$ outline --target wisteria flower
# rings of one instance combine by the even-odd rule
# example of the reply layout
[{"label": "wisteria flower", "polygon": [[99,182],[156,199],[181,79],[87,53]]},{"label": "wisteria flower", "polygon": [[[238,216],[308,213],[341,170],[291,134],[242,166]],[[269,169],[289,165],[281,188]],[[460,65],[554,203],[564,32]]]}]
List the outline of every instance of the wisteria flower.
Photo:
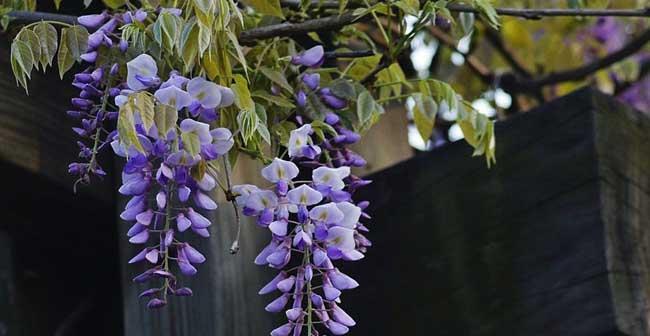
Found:
[{"label": "wisteria flower", "polygon": [[345,182],[342,180],[350,175],[350,167],[344,166],[337,168],[332,168],[324,166],[315,169],[312,173],[313,180],[316,185],[326,186],[336,191],[341,190],[345,187]]},{"label": "wisteria flower", "polygon": [[180,124],[180,128],[182,132],[189,133],[193,133],[197,135],[201,144],[210,144],[213,139],[212,135],[210,132],[209,125],[192,119],[184,119]]},{"label": "wisteria flower", "polygon": [[275,183],[282,181],[287,182],[292,180],[298,176],[299,170],[297,166],[292,162],[284,160],[277,158],[275,158],[272,163],[262,169],[261,173],[264,178],[270,182]]},{"label": "wisteria flower", "polygon": [[190,80],[187,84],[187,91],[193,99],[193,105],[207,109],[215,108],[219,106],[221,102],[221,92],[218,85],[201,77],[197,77]]},{"label": "wisteria flower", "polygon": [[159,82],[159,78],[157,76],[158,69],[155,60],[147,54],[142,54],[127,63],[127,86],[132,90],[138,91],[139,90],[143,90],[155,85]]},{"label": "wisteria flower", "polygon": [[316,204],[320,202],[323,197],[321,193],[312,188],[305,184],[291,190],[287,194],[287,199],[291,202],[296,205],[300,205],[307,206]]},{"label": "wisteria flower", "polygon": [[157,90],[154,95],[158,101],[164,104],[172,106],[179,110],[190,105],[192,100],[189,94],[185,91],[175,86],[169,86],[162,89]]},{"label": "wisteria flower", "polygon": [[313,142],[310,136],[313,132],[310,124],[306,124],[301,127],[290,132],[290,137],[288,145],[288,153],[290,157],[305,157],[311,159],[313,159],[322,152],[321,151],[320,147],[313,145]]},{"label": "wisteria flower", "polygon": [[324,50],[322,46],[318,45],[307,50],[299,54],[292,57],[291,63],[295,65],[301,65],[309,67],[314,67],[312,68],[319,67],[324,61]]}]

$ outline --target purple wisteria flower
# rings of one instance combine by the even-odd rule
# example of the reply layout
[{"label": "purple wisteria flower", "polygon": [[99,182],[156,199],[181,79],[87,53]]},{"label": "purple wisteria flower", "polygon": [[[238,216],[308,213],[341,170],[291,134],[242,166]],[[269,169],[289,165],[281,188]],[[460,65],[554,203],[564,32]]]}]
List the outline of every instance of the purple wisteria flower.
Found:
[{"label": "purple wisteria flower", "polygon": [[[174,119],[180,119],[177,125],[158,125],[169,129],[159,129],[155,123],[147,130],[139,114],[134,117],[138,146],[134,145],[131,137],[115,132],[111,136],[111,146],[116,154],[125,158],[120,193],[131,198],[121,215],[122,219],[132,224],[127,234],[131,243],[145,247],[131,259],[130,263],[144,262],[148,270],[132,279],[136,282],[158,281],[158,286],[142,292],[141,297],[150,297],[148,308],[160,308],[167,304],[169,295],[182,296],[193,295],[189,288],[180,286],[180,279],[172,273],[170,264],[175,262],[182,275],[191,276],[198,272],[198,265],[205,262],[205,258],[198,250],[181,238],[190,232],[201,237],[210,237],[209,227],[213,224],[205,213],[217,209],[217,203],[209,196],[217,185],[217,177],[209,174],[200,167],[227,154],[234,144],[233,134],[226,128],[211,128],[209,124],[196,120],[192,108],[198,104],[201,109],[216,109],[223,106],[222,98],[233,102],[232,92],[200,77],[189,79],[174,70],[161,85],[156,63],[150,55],[142,54],[127,63],[127,79],[115,94],[115,104],[119,107],[129,102],[129,95],[145,90],[153,94],[155,104],[163,104],[173,107],[177,115]],[[178,118],[179,116],[194,116],[188,118]]]},{"label": "purple wisteria flower", "polygon": [[[274,185],[269,190],[250,185],[235,186],[232,190],[245,215],[257,217],[257,224],[271,231],[271,240],[255,259],[255,263],[279,270],[278,274],[258,292],[263,295],[277,293],[265,309],[272,313],[284,312],[287,318],[286,323],[271,331],[272,336],[300,335],[306,328],[312,336],[324,332],[335,335],[345,335],[356,322],[340,306],[342,292],[360,286],[355,280],[340,271],[334,263],[340,260],[355,261],[362,259],[371,242],[363,235],[369,230],[360,221],[370,217],[363,211],[369,203],[352,201],[355,190],[371,182],[351,175],[351,168],[365,165],[364,159],[346,147],[360,140],[359,134],[345,128],[336,114],[328,113],[323,120],[336,134],[327,133],[324,139],[315,137],[314,124],[304,122],[307,117],[303,115],[296,116],[297,128],[289,133],[289,141],[285,144],[290,161],[277,158],[261,170],[262,176]],[[347,108],[347,101],[334,95],[328,88],[321,88],[319,75],[306,73],[301,76],[296,98],[299,108],[306,104],[307,94],[318,94],[325,104],[334,109]],[[319,46],[293,57],[291,63],[312,67],[321,66],[324,50]],[[298,176],[308,175],[312,175],[310,180],[297,180]]]}]

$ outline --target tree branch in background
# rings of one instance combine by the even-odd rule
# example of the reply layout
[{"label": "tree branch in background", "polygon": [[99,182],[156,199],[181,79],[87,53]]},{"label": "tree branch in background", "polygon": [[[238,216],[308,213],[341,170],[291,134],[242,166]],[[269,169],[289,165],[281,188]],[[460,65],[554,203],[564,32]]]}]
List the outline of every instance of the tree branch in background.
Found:
[{"label": "tree branch in background", "polygon": [[486,25],[485,34],[486,32],[486,38],[495,49],[505,60],[512,68],[514,72],[521,76],[525,78],[531,78],[532,75],[526,68],[523,64],[515,55],[504,42],[502,38],[500,33]]},{"label": "tree branch in background", "polygon": [[541,87],[560,83],[564,82],[581,80],[594,73],[628,57],[640,50],[650,39],[650,28],[633,39],[619,50],[585,65],[572,69],[566,71],[551,73],[545,76],[535,79],[519,79],[517,85],[527,91],[531,91]]}]

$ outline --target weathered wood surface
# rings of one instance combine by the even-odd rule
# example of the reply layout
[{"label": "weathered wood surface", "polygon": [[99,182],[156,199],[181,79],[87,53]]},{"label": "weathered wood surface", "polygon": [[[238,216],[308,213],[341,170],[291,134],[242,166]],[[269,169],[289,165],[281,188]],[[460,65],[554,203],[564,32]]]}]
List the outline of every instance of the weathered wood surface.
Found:
[{"label": "weathered wood surface", "polygon": [[470,150],[464,143],[453,144],[370,176],[375,182],[362,193],[373,201],[369,210],[373,217],[370,236],[374,244],[364,261],[346,267],[347,272],[359,280],[361,287],[345,296],[345,305],[360,322],[352,332],[356,335],[552,335],[647,335],[649,331],[647,314],[650,295],[649,257],[650,149],[647,145],[650,134],[650,119],[590,89],[585,89],[497,125],[497,165],[488,171],[482,159],[469,159]]}]

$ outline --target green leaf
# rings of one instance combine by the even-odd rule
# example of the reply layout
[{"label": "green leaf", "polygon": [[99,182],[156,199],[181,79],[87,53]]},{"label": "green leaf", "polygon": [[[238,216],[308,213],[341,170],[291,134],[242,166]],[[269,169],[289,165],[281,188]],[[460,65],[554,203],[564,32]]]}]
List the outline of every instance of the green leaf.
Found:
[{"label": "green leaf", "polygon": [[263,140],[269,144],[271,143],[270,134],[267,125],[267,113],[263,105],[259,104],[255,104],[255,110],[258,117],[258,121],[256,129],[257,133],[261,136]]},{"label": "green leaf", "polygon": [[194,0],[192,1],[197,9],[201,12],[206,15],[207,15],[213,12],[214,6],[215,1],[209,0]]},{"label": "green leaf", "polygon": [[20,85],[26,89],[26,92],[28,92],[27,87],[27,78],[30,78],[34,60],[32,53],[27,43],[19,40],[14,40],[11,46],[11,60],[12,70],[17,81]]},{"label": "green leaf", "polygon": [[245,111],[254,112],[255,106],[250,94],[247,81],[242,75],[236,74],[234,77],[235,83],[230,86],[233,91],[235,96],[235,103],[238,108]]},{"label": "green leaf", "polygon": [[321,130],[325,132],[326,132],[332,136],[337,136],[338,134],[334,128],[330,125],[320,120],[313,120],[311,124],[312,128],[316,130]]},{"label": "green leaf", "polygon": [[181,139],[183,143],[183,147],[190,155],[194,156],[200,153],[201,147],[200,141],[198,135],[193,132],[181,132]]},{"label": "green leaf", "polygon": [[237,116],[237,121],[241,134],[243,140],[245,145],[250,141],[256,132],[256,128],[259,123],[259,118],[254,110],[242,110]]},{"label": "green leaf", "polygon": [[134,109],[130,101],[127,101],[127,103],[123,104],[120,108],[118,116],[117,129],[121,143],[128,149],[132,146],[136,148],[139,152],[144,152],[144,150],[138,139],[135,127]]},{"label": "green leaf", "polygon": [[295,105],[290,101],[284,97],[282,96],[278,96],[269,94],[267,91],[259,90],[254,92],[253,91],[252,96],[254,97],[263,99],[270,103],[274,104],[281,107],[290,108],[295,108]]},{"label": "green leaf", "polygon": [[375,55],[355,59],[354,63],[348,71],[348,75],[352,78],[356,80],[361,80],[369,73],[378,65],[380,61],[382,56],[379,54]]},{"label": "green leaf", "polygon": [[368,121],[371,117],[375,106],[375,102],[373,98],[368,91],[364,91],[359,94],[356,102],[357,108],[357,117],[359,121],[359,124],[363,124]]},{"label": "green leaf", "polygon": [[11,57],[13,59],[15,59],[20,68],[27,76],[29,78],[34,65],[34,60],[30,45],[24,41],[18,40],[14,40],[12,44]]},{"label": "green leaf", "polygon": [[59,71],[60,78],[63,79],[64,74],[74,65],[75,59],[66,42],[67,41],[68,29],[63,27],[60,38],[61,40],[59,48],[58,55],[57,63]]},{"label": "green leaf", "polygon": [[162,137],[166,136],[170,129],[174,129],[176,125],[178,118],[178,112],[175,107],[169,105],[163,104],[156,104],[155,108],[154,119],[154,123],[158,131],[158,134]]},{"label": "green leaf", "polygon": [[284,18],[281,7],[280,0],[246,0],[245,2],[255,9],[258,12],[265,15],[269,15]]},{"label": "green leaf", "polygon": [[22,29],[15,39],[17,39],[24,42],[28,45],[30,50],[32,54],[33,66],[38,69],[38,63],[41,57],[41,50],[40,41],[38,35],[31,30],[27,29]]},{"label": "green leaf", "polygon": [[499,20],[499,16],[490,1],[491,0],[473,0],[472,6],[475,8],[486,18],[487,22],[492,28],[497,29],[499,28],[500,24]]},{"label": "green leaf", "polygon": [[58,10],[60,9],[60,5],[62,1],[63,0],[54,0],[54,4],[56,9]]},{"label": "green leaf", "polygon": [[283,121],[272,126],[272,133],[279,138],[280,144],[286,147],[288,144],[290,136],[290,132],[296,129],[296,125],[294,123],[287,121]]},{"label": "green leaf", "polygon": [[179,40],[182,23],[180,18],[168,12],[160,14],[153,26],[154,38],[158,44],[168,51],[173,52],[174,47]]},{"label": "green leaf", "polygon": [[39,22],[34,27],[34,32],[39,36],[40,46],[40,63],[43,70],[45,70],[47,66],[51,66],[57,50],[58,46],[58,35],[56,29],[51,24],[44,22]]},{"label": "green leaf", "polygon": [[430,139],[434,127],[436,115],[438,110],[438,106],[432,97],[423,95],[420,93],[415,93],[413,96],[415,103],[413,110],[413,117],[415,125],[422,138],[425,142]]},{"label": "green leaf", "polygon": [[288,82],[283,73],[280,72],[269,68],[267,67],[260,67],[260,71],[268,78],[272,81],[291,93],[293,93],[293,88]]},{"label": "green leaf", "polygon": [[394,3],[395,6],[399,8],[406,14],[412,15],[414,16],[418,16],[420,8],[420,4],[418,0],[401,0],[403,1],[398,1]]},{"label": "green leaf", "polygon": [[123,0],[103,0],[103,1],[108,7],[112,9],[116,9],[125,5],[127,1]]},{"label": "green leaf", "polygon": [[248,68],[246,59],[237,37],[231,30],[227,30],[227,35],[231,43],[235,49],[237,54],[237,60],[239,61],[243,68],[246,76],[248,79]]},{"label": "green leaf", "polygon": [[353,85],[349,81],[342,78],[340,78],[331,82],[328,86],[333,94],[339,97],[347,99],[356,99],[356,91]]},{"label": "green leaf", "polygon": [[[80,55],[86,52],[87,48],[88,37],[89,35],[87,31],[84,27],[77,25],[71,27],[62,29],[66,31],[65,38],[65,43],[69,52],[74,60],[80,60]],[[63,32],[62,35],[63,38]],[[63,39],[62,42],[63,45]]]},{"label": "green leaf", "polygon": [[199,45],[199,28],[195,21],[189,21],[185,26],[181,34],[179,52],[180,53],[184,63],[184,67],[187,73],[192,69],[199,54],[198,43]]}]

